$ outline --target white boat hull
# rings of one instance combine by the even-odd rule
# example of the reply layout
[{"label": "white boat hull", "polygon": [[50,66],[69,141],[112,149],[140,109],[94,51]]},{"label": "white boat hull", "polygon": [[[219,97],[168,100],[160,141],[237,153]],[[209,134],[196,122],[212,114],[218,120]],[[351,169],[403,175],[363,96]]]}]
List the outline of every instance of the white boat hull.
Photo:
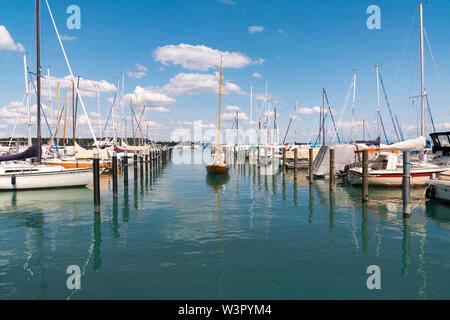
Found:
[{"label": "white boat hull", "polygon": [[427,197],[431,199],[435,199],[447,202],[450,202],[450,181],[440,180],[430,180],[426,182],[428,187],[427,192]]},{"label": "white boat hull", "polygon": [[86,169],[67,169],[55,171],[20,172],[15,174],[4,174],[0,175],[0,190],[23,190],[40,189],[55,188],[76,187],[85,186],[93,182],[93,172],[91,168]]}]

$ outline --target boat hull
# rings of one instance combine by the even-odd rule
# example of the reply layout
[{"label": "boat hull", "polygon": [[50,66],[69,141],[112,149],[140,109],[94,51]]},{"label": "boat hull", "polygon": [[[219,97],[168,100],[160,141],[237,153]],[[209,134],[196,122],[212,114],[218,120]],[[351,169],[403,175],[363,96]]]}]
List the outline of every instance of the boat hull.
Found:
[{"label": "boat hull", "polygon": [[[90,168],[94,167],[92,161],[45,161],[41,162],[45,165],[60,166],[61,166],[67,169],[86,168]],[[108,161],[99,161],[99,167],[102,169],[111,170],[112,168],[112,162]]]},{"label": "boat hull", "polygon": [[211,164],[213,165],[207,165],[206,168],[207,173],[213,175],[217,175],[226,174],[229,172],[229,168],[231,168],[227,165],[217,165]]},{"label": "boat hull", "polygon": [[38,172],[25,172],[14,174],[5,174],[0,176],[0,190],[24,190],[41,189],[54,188],[77,187],[85,186],[93,182],[93,174],[92,169],[87,168],[85,169],[65,169],[60,171]]},{"label": "boat hull", "polygon": [[[379,171],[380,172],[369,172],[369,186],[392,187],[398,187],[402,186],[403,174],[401,171],[387,171],[383,172]],[[428,170],[419,170],[411,172],[410,186],[425,186],[426,183],[430,178],[433,173],[436,174],[446,170],[434,169]],[[362,185],[362,175],[361,171],[349,170],[347,177],[349,183],[353,185]]]},{"label": "boat hull", "polygon": [[431,180],[427,181],[427,190],[426,194],[427,198],[432,199],[434,199],[450,203],[450,181],[442,180]]}]

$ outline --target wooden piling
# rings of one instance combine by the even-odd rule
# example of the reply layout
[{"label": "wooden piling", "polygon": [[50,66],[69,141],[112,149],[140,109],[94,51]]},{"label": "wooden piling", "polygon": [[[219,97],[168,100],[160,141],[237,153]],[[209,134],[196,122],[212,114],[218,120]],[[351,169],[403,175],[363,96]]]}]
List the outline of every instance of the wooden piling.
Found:
[{"label": "wooden piling", "polygon": [[294,179],[297,179],[297,165],[298,151],[296,147],[294,150]]},{"label": "wooden piling", "polygon": [[117,198],[118,196],[118,178],[117,158],[117,154],[114,150],[112,157],[112,168],[113,192],[113,198]]},{"label": "wooden piling", "polygon": [[99,162],[99,154],[95,152],[93,162],[93,181],[94,195],[93,193],[94,199],[94,213],[100,213],[100,175],[99,171],[100,167]]},{"label": "wooden piling", "polygon": [[313,150],[311,147],[309,150],[309,184],[312,185],[313,183]]},{"label": "wooden piling", "polygon": [[368,154],[368,150],[363,150],[363,158],[362,177],[362,201],[366,203],[369,199],[369,165],[368,161],[369,157]]},{"label": "wooden piling", "polygon": [[137,153],[138,152],[134,151],[133,159],[134,161],[134,180],[137,181],[138,177],[138,169],[137,171],[138,161]]},{"label": "wooden piling", "polygon": [[282,171],[284,176],[286,173],[286,150],[283,146],[282,155],[282,163],[283,169]]},{"label": "wooden piling", "polygon": [[403,216],[405,217],[409,217],[411,213],[410,202],[410,182],[411,178],[410,173],[410,155],[409,151],[404,151],[403,154],[403,174],[402,187],[403,209]]},{"label": "wooden piling", "polygon": [[122,159],[122,160],[124,176],[124,189],[128,189],[128,154],[126,150]]},{"label": "wooden piling", "polygon": [[257,150],[257,165],[259,169],[260,166],[260,148],[258,145]]},{"label": "wooden piling", "polygon": [[330,173],[329,171],[330,177],[329,181],[330,185],[330,191],[334,191],[335,187],[335,151],[334,149],[330,149],[330,169],[329,167]]}]

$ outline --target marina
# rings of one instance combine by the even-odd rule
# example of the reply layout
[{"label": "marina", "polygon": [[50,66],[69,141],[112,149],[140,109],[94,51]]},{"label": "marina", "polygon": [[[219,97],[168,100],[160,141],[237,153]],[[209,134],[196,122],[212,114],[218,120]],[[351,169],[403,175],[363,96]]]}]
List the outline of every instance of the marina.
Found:
[{"label": "marina", "polygon": [[[10,31],[0,21],[0,65],[13,80],[0,75],[0,102],[5,104],[0,111],[0,300],[382,300],[445,300],[450,298],[450,265],[448,251],[450,238],[450,127],[445,86],[449,83],[445,62],[443,82],[426,32],[429,25],[440,52],[446,53],[444,32],[435,26],[439,5],[418,2],[401,18],[387,20],[405,33],[407,14],[412,17],[398,66],[394,74],[393,57],[378,48],[359,55],[354,42],[349,52],[330,44],[341,56],[335,70],[328,70],[330,57],[296,46],[310,42],[322,46],[318,39],[329,34],[321,30],[312,38],[300,38],[300,25],[295,24],[296,41],[285,47],[279,41],[293,41],[284,28],[254,25],[245,27],[247,40],[241,42],[211,23],[202,30],[221,32],[220,49],[187,41],[199,26],[187,24],[178,44],[165,44],[175,31],[160,31],[166,36],[148,36],[147,31],[155,27],[152,19],[141,19],[145,29],[134,20],[116,32],[117,39],[129,39],[137,48],[122,47],[102,33],[101,16],[86,19],[89,31],[82,30],[80,5],[68,5],[66,24],[61,23],[61,2],[39,0],[7,5],[11,12],[26,11],[13,25],[7,15],[0,13]],[[379,24],[379,5],[363,8],[368,15],[361,39],[376,31],[391,42],[399,42],[399,34],[386,34]],[[253,5],[226,0],[219,0],[207,8],[220,8],[212,17],[222,17],[223,6],[230,10]],[[150,13],[153,3],[128,4],[119,1],[115,12],[125,12],[134,5]],[[114,47],[99,52],[94,33]],[[281,52],[264,46],[258,35],[267,35]],[[213,309],[183,305],[180,310],[184,313]],[[128,34],[140,34],[145,41],[136,42]],[[162,11],[171,16],[174,11],[164,3]],[[23,24],[33,26],[27,37]],[[289,17],[291,7],[280,4]],[[309,3],[315,13],[324,10]],[[246,47],[252,57],[239,52]]]}]

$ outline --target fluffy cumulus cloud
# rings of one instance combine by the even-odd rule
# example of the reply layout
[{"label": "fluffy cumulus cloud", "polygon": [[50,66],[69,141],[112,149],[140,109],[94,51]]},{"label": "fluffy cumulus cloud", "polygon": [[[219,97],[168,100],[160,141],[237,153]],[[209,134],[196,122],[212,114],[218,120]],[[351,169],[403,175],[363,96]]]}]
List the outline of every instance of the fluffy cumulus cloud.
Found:
[{"label": "fluffy cumulus cloud", "polygon": [[[227,121],[234,120],[236,116],[236,112],[230,112],[228,113],[223,113],[221,114],[221,118],[222,120]],[[237,112],[239,120],[242,121],[248,121],[249,119],[248,117],[245,113],[241,112]]]},{"label": "fluffy cumulus cloud", "polygon": [[220,51],[203,45],[197,45],[183,44],[170,45],[159,47],[154,51],[155,60],[167,66],[168,64],[180,65],[189,70],[195,70],[206,71],[212,68],[218,67],[220,64],[220,57],[223,56],[223,68],[242,68],[254,64],[262,64],[264,59],[253,60],[247,56],[239,52]]},{"label": "fluffy cumulus cloud", "polygon": [[137,99],[138,103],[142,104],[143,103],[149,103],[150,105],[169,104],[174,103],[176,100],[173,98],[168,96],[162,92],[157,88],[145,88],[137,86],[133,93],[126,94],[124,97],[124,102],[127,103],[131,101],[135,105]]},{"label": "fluffy cumulus cloud", "polygon": [[25,51],[23,45],[20,43],[15,43],[8,31],[4,25],[0,25],[0,51],[12,51],[23,52]]},{"label": "fluffy cumulus cloud", "polygon": [[257,72],[255,72],[255,74],[254,72],[252,76],[255,78],[261,78],[261,74]]},{"label": "fluffy cumulus cloud", "polygon": [[[176,96],[200,94],[205,93],[218,93],[219,89],[219,73],[211,74],[189,73],[178,73],[175,77],[171,78],[168,84],[161,88],[162,91],[167,94]],[[239,94],[244,94],[244,93],[239,86],[229,81],[224,81],[222,85],[222,94],[230,94],[234,93]]]},{"label": "fluffy cumulus cloud", "polygon": [[[87,79],[80,77],[78,86],[80,93],[82,97],[97,97],[97,90],[101,93],[110,93],[116,91],[116,86],[104,80],[99,81]],[[50,93],[48,89],[49,85],[52,89],[52,95],[54,98],[57,94],[57,88],[59,84],[60,89],[66,89],[71,87],[72,79],[70,75],[68,75],[63,78],[56,77],[44,78],[41,79],[42,95],[45,97],[49,97]],[[78,84],[78,79],[75,77],[75,83]],[[61,97],[63,94],[60,90]]]},{"label": "fluffy cumulus cloud", "polygon": [[264,28],[263,26],[259,26],[253,25],[255,26],[249,26],[248,29],[249,33],[250,33],[254,34],[253,33],[261,32],[265,29]]},{"label": "fluffy cumulus cloud", "polygon": [[321,113],[320,112],[321,107],[317,106],[314,106],[310,108],[303,107],[305,108],[300,108],[298,109],[298,113],[308,115],[317,114]]},{"label": "fluffy cumulus cloud", "polygon": [[170,112],[170,109],[163,107],[148,107],[147,109],[151,111],[157,112],[164,113]]},{"label": "fluffy cumulus cloud", "polygon": [[148,69],[145,66],[138,63],[135,63],[136,70],[134,71],[128,71],[127,74],[130,77],[137,79],[139,79],[143,77],[147,74]]},{"label": "fluffy cumulus cloud", "polygon": [[228,111],[232,112],[236,112],[240,110],[240,107],[238,106],[227,106],[225,109]]}]

